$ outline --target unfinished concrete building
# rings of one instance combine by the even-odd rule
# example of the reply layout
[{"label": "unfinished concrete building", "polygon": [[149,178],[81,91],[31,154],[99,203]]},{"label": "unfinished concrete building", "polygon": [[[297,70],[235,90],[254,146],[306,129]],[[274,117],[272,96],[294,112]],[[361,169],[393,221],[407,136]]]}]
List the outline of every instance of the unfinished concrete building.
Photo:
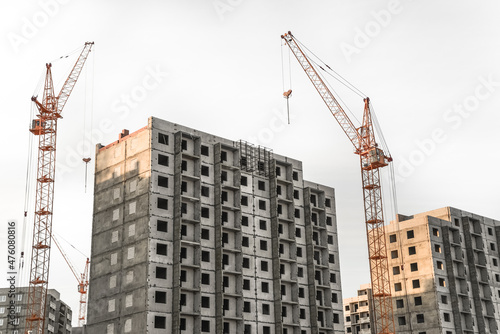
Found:
[{"label": "unfinished concrete building", "polygon": [[302,162],[241,141],[232,141],[152,117],[147,126],[133,133],[123,132],[119,140],[106,146],[98,146],[96,157],[94,217],[93,224],[87,332],[92,333],[246,333],[281,334],[344,333],[334,193],[334,189],[302,180]]},{"label": "unfinished concrete building", "polygon": [[[0,288],[0,334],[25,334],[25,329],[26,315],[28,300],[28,287],[18,287],[16,291],[14,298],[9,298],[9,288]],[[71,334],[72,330],[72,310],[65,302],[61,301],[59,292],[54,289],[48,289],[47,294],[45,328],[45,333],[52,334]],[[9,319],[9,314],[14,314],[15,320]],[[13,300],[13,306],[10,305]]]},{"label": "unfinished concrete building", "polygon": [[394,307],[396,333],[443,334],[492,333],[498,333],[498,325],[500,318],[500,270],[499,266],[500,222],[495,220],[450,207],[447,207],[411,216],[399,215],[399,219],[387,226],[387,241]]},{"label": "unfinished concrete building", "polygon": [[374,319],[371,315],[375,314],[373,310],[374,305],[371,287],[371,284],[365,284],[360,286],[357,292],[357,296],[343,299],[344,315],[345,333],[364,334],[375,334],[375,327],[373,323]]}]

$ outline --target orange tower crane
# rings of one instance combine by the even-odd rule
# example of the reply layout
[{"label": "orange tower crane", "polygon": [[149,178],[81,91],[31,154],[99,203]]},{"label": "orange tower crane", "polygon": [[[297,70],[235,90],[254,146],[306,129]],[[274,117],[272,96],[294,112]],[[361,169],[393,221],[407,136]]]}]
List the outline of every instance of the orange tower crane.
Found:
[{"label": "orange tower crane", "polygon": [[295,56],[298,61],[329,109],[344,131],[353,145],[355,154],[359,155],[361,168],[365,219],[369,256],[372,290],[374,301],[376,333],[387,334],[395,332],[390,281],[387,256],[382,202],[381,183],[379,169],[388,165],[392,160],[391,156],[386,156],[376,143],[369,98],[364,98],[364,110],[362,127],[356,128],[314,67],[309,59],[299,46],[290,31],[281,36]]},{"label": "orange tower crane", "polygon": [[74,267],[70,261],[67,255],[63,250],[56,237],[52,234],[52,239],[62,255],[78,282],[78,286],[77,287],[80,294],[80,298],[78,322],[78,326],[81,327],[85,324],[86,316],[87,293],[88,289],[89,282],[88,281],[89,259],[87,258],[85,266],[83,273],[79,275]]},{"label": "orange tower crane", "polygon": [[94,43],[87,41],[73,68],[57,96],[54,93],[54,89],[50,63],[46,64],[46,74],[42,102],[38,102],[37,96],[31,97],[39,112],[36,119],[32,121],[31,132],[39,137],[35,211],[29,287],[26,323],[26,333],[43,334],[45,326],[45,316],[49,271],[52,225],[54,189],[57,125],[57,121],[61,116],[62,111],[76,83]]}]

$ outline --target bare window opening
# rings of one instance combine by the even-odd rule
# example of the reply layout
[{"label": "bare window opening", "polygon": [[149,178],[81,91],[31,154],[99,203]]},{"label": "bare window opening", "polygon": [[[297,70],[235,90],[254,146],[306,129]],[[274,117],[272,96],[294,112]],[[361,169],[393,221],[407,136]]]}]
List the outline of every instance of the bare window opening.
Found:
[{"label": "bare window opening", "polygon": [[204,165],[202,165],[201,168],[201,175],[205,176],[209,176],[209,167]]},{"label": "bare window opening", "polygon": [[446,295],[441,295],[441,303],[446,304],[448,304],[448,300]]},{"label": "bare window opening", "polygon": [[278,232],[279,234],[283,234],[283,224],[278,224]]},{"label": "bare window opening", "polygon": [[246,176],[241,176],[241,185],[243,186],[247,186],[248,183],[247,178]]},{"label": "bare window opening", "polygon": [[267,282],[261,282],[261,289],[263,293],[268,293],[269,291],[269,283]]},{"label": "bare window opening", "polygon": [[207,273],[202,273],[201,278],[202,284],[207,285],[211,284],[210,283],[210,275]]},{"label": "bare window opening", "polygon": [[437,244],[435,244],[434,249],[436,253],[441,253],[441,246]]},{"label": "bare window opening", "polygon": [[250,302],[245,301],[244,304],[243,312],[248,313],[252,312],[251,311],[251,306]]},{"label": "bare window opening", "polygon": [[181,170],[183,171],[187,171],[187,162],[186,160],[182,160],[181,165]]},{"label": "bare window opening", "polygon": [[166,279],[167,277],[167,268],[165,267],[161,267],[157,266],[156,269],[156,278],[161,279]]},{"label": "bare window opening", "polygon": [[210,239],[210,231],[207,229],[202,229],[201,232],[201,239],[208,240]]},{"label": "bare window opening", "polygon": [[166,292],[162,291],[155,291],[155,303],[159,303],[166,304]]},{"label": "bare window opening", "polygon": [[417,323],[423,323],[425,322],[424,318],[424,314],[417,314],[416,317],[417,319]]},{"label": "bare window opening", "polygon": [[299,209],[295,209],[294,212],[295,219],[296,218],[300,218],[300,210]]},{"label": "bare window opening", "polygon": [[302,249],[301,247],[297,247],[297,252],[296,250],[297,257],[302,257]]},{"label": "bare window opening", "polygon": [[391,243],[393,243],[397,241],[397,239],[396,234],[392,234],[389,236],[390,242]]},{"label": "bare window opening", "polygon": [[246,196],[241,196],[241,205],[246,206],[248,206],[248,197]]},{"label": "bare window opening", "polygon": [[227,152],[225,151],[221,151],[221,162],[227,161]]},{"label": "bare window opening", "polygon": [[393,269],[393,275],[399,275],[400,273],[400,267],[398,266],[394,266]]},{"label": "bare window opening", "polygon": [[246,269],[250,268],[250,259],[246,257],[244,257],[243,260],[242,264],[243,268],[248,268]]},{"label": "bare window opening", "polygon": [[393,250],[392,252],[391,250],[391,258],[393,259],[398,258],[398,252],[397,250]]},{"label": "bare window opening", "polygon": [[278,214],[282,214],[283,210],[282,211],[282,206],[280,203],[277,208],[277,212]]},{"label": "bare window opening", "polygon": [[303,267],[298,267],[297,270],[297,276],[301,278],[304,276],[303,271]]},{"label": "bare window opening", "polygon": [[228,212],[224,211],[222,213],[222,221],[223,223],[228,222]]},{"label": "bare window opening", "polygon": [[266,189],[265,182],[263,181],[258,181],[258,189],[262,191],[265,191]]},{"label": "bare window opening", "polygon": [[277,191],[277,195],[281,195],[282,194],[282,190],[281,186],[278,185],[276,191]]},{"label": "bare window opening", "polygon": [[300,309],[300,313],[299,315],[300,319],[306,319],[306,310],[302,308]]},{"label": "bare window opening", "polygon": [[497,250],[496,249],[496,245],[494,243],[490,243],[490,249],[493,251]]},{"label": "bare window opening", "polygon": [[329,198],[325,198],[325,206],[330,208],[331,206],[331,200]]},{"label": "bare window opening", "polygon": [[244,236],[243,238],[242,236],[242,246],[244,247],[248,247],[249,245],[249,238]]},{"label": "bare window opening", "polygon": [[329,254],[329,263],[334,264],[335,262],[335,255],[333,254]]},{"label": "bare window opening", "polygon": [[407,239],[411,239],[414,238],[414,232],[413,230],[409,230],[408,232],[407,230]]},{"label": "bare window opening", "polygon": [[292,176],[293,180],[298,181],[298,172],[294,171],[293,170]]},{"label": "bare window opening", "polygon": [[210,262],[210,252],[208,251],[202,251],[201,256],[203,262]]},{"label": "bare window opening", "polygon": [[487,231],[488,229],[488,234],[491,236],[493,236],[493,232],[492,228],[488,227]]},{"label": "bare window opening", "polygon": [[263,172],[265,169],[265,163],[262,161],[258,161],[257,163],[257,167],[258,171],[259,171]]},{"label": "bare window opening", "polygon": [[293,193],[294,200],[295,199],[299,199],[299,191],[298,190],[294,190]]},{"label": "bare window opening", "polygon": [[312,213],[311,219],[312,221],[313,222],[317,224],[318,220],[318,215],[316,213]]},{"label": "bare window opening", "polygon": [[223,254],[223,266],[229,265],[229,256],[227,254]]},{"label": "bare window opening", "polygon": [[407,325],[406,324],[406,318],[404,316],[400,316],[399,318],[398,316],[398,325],[401,326]]},{"label": "bare window opening", "polygon": [[332,217],[328,216],[326,218],[326,223],[328,226],[332,226]]},{"label": "bare window opening", "polygon": [[421,296],[418,296],[414,297],[414,300],[415,306],[418,306],[422,305],[422,298]]},{"label": "bare window opening", "polygon": [[403,299],[397,299],[396,302],[396,307],[399,308],[404,308],[404,303]]},{"label": "bare window opening", "polygon": [[167,221],[159,220],[157,220],[157,231],[164,232],[168,232],[168,225]]},{"label": "bare window opening", "polygon": [[228,192],[226,191],[222,191],[221,197],[222,203],[227,202],[228,200]]},{"label": "bare window opening", "polygon": [[415,255],[416,253],[416,247],[414,246],[410,246],[412,247],[408,247],[408,251],[409,255]]},{"label": "bare window opening", "polygon": [[437,228],[433,228],[432,232],[433,230],[433,236],[439,237],[440,234],[438,229]]},{"label": "bare window opening", "polygon": [[158,133],[158,143],[166,145],[169,145],[169,136],[165,134],[161,133]]},{"label": "bare window opening", "polygon": [[158,179],[158,186],[161,187],[168,188],[168,178],[163,176],[160,176],[159,174]]},{"label": "bare window opening", "polygon": [[158,154],[158,164],[164,166],[169,166],[169,157],[161,154]]},{"label": "bare window opening", "polygon": [[265,240],[260,240],[260,249],[263,250],[267,250],[267,241]]},{"label": "bare window opening", "polygon": [[208,320],[202,320],[201,323],[201,332],[210,332],[210,321]]},{"label": "bare window opening", "polygon": [[446,282],[444,278],[440,278],[438,279],[439,283],[439,286],[444,287],[446,287]]},{"label": "bare window opening", "polygon": [[264,304],[263,302],[262,307],[262,313],[265,315],[269,315],[270,313],[270,308],[269,304]]},{"label": "bare window opening", "polygon": [[305,296],[305,289],[302,287],[299,288],[298,296],[299,294],[299,298],[304,298]]},{"label": "bare window opening", "polygon": [[201,145],[201,155],[205,156],[209,156],[209,147],[205,146],[206,145]]},{"label": "bare window opening", "polygon": [[250,280],[246,279],[244,279],[243,282],[243,289],[246,290],[250,290]]},{"label": "bare window opening", "polygon": [[333,244],[333,236],[332,235],[328,235],[327,240],[328,244]]},{"label": "bare window opening", "polygon": [[181,270],[180,277],[180,281],[182,282],[186,282],[187,280],[187,274],[185,270]]},{"label": "bare window opening", "polygon": [[402,290],[402,286],[401,283],[395,283],[394,286],[394,290],[396,291],[400,291]]},{"label": "bare window opening", "polygon": [[444,315],[444,321],[446,322],[450,322],[450,315],[451,314],[447,313],[442,314]]},{"label": "bare window opening", "polygon": [[181,214],[187,214],[187,203],[182,202],[181,205]]},{"label": "bare window opening", "polygon": [[410,266],[412,272],[417,271],[418,271],[418,263],[411,263]]},{"label": "bare window opening", "polygon": [[225,244],[229,242],[228,233],[224,232],[223,234],[222,232],[222,243]]},{"label": "bare window opening", "polygon": [[331,297],[332,297],[331,299],[332,303],[338,303],[338,297],[337,293],[332,293]]},{"label": "bare window opening", "polygon": [[246,216],[242,216],[242,219],[241,224],[244,226],[248,226],[248,217]]},{"label": "bare window opening", "polygon": [[201,189],[201,195],[205,197],[209,197],[209,188],[205,186],[202,186]]},{"label": "bare window opening", "polygon": [[187,150],[187,142],[186,140],[182,140],[181,143],[181,147],[183,151],[186,150]]},{"label": "bare window opening", "polygon": [[185,318],[181,318],[180,321],[180,329],[181,331],[186,330],[186,320]]},{"label": "bare window opening", "polygon": [[266,261],[261,261],[261,271],[263,271],[267,272],[268,270],[268,262]]},{"label": "bare window opening", "polygon": [[259,222],[259,226],[261,230],[267,230],[267,224],[265,220],[260,220]]},{"label": "bare window opening", "polygon": [[206,296],[202,296],[201,299],[201,306],[204,308],[208,308],[212,307],[210,305],[210,297]]},{"label": "bare window opening", "polygon": [[314,205],[315,207],[316,205],[316,197],[315,195],[311,195],[310,198],[310,203]]},{"label": "bare window opening", "polygon": [[181,184],[181,192],[183,193],[187,192],[187,182],[183,181]]},{"label": "bare window opening", "polygon": [[334,273],[330,273],[330,282],[332,283],[336,283],[336,274]]},{"label": "bare window opening", "polygon": [[165,329],[166,327],[166,317],[162,316],[155,316],[154,321],[154,328]]},{"label": "bare window opening", "polygon": [[297,238],[301,238],[301,228],[296,228],[296,229],[295,233]]},{"label": "bare window opening", "polygon": [[157,208],[165,210],[168,210],[168,200],[163,198],[158,198],[157,201]]},{"label": "bare window opening", "polygon": [[266,210],[266,202],[262,200],[259,200],[259,209],[262,210]]},{"label": "bare window opening", "polygon": [[279,252],[280,254],[284,254],[284,246],[281,242],[279,245]]},{"label": "bare window opening", "polygon": [[419,288],[420,288],[420,283],[419,279],[414,279],[416,280],[412,280],[412,285],[414,289]]},{"label": "bare window opening", "polygon": [[181,226],[181,235],[183,236],[187,236],[187,226],[183,224]]},{"label": "bare window opening", "polygon": [[281,176],[281,168],[280,167],[276,167],[276,176]]},{"label": "bare window opening", "polygon": [[209,218],[209,208],[205,207],[202,207],[201,210],[201,216],[204,218]]},{"label": "bare window opening", "polygon": [[167,255],[167,246],[166,244],[158,243],[157,242],[157,246],[156,253],[159,255]]},{"label": "bare window opening", "polygon": [[222,171],[221,174],[221,180],[222,182],[226,182],[228,180],[228,176],[227,171]]}]

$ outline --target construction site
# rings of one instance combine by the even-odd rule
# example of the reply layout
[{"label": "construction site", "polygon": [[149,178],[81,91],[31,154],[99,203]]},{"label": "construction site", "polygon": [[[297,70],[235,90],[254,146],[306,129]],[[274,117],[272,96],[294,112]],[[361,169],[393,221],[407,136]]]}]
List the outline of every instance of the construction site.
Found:
[{"label": "construction site", "polygon": [[[417,45],[434,45],[440,38],[424,41],[416,36],[434,36],[434,29],[413,30],[418,20],[408,12],[422,13],[430,6],[396,1],[367,5],[358,22],[354,5],[323,4],[329,9],[343,12],[338,24],[358,24],[349,32],[338,33],[335,51],[325,40],[333,35],[295,21],[302,9],[291,4],[277,26],[267,21],[253,36],[242,20],[279,16],[275,7],[256,14],[254,5],[240,1],[215,1],[202,11],[202,6],[162,4],[128,28],[126,19],[146,9],[137,5],[123,6],[125,16],[112,19],[127,32],[137,26],[143,37],[132,34],[138,50],[105,43],[112,39],[101,3],[83,7],[53,0],[23,19],[20,30],[6,33],[19,63],[50,28],[60,25],[58,13],[66,11],[79,23],[88,11],[100,9],[91,40],[70,51],[75,38],[46,47],[40,55],[30,54],[29,70],[23,74],[34,89],[21,125],[7,128],[9,136],[27,145],[7,145],[2,215],[3,282],[0,286],[0,334],[240,333],[245,334],[451,334],[500,333],[500,214],[493,169],[500,158],[492,153],[500,103],[498,66],[491,59],[500,57],[500,47],[493,46],[479,57],[471,46],[455,62],[450,55],[463,43],[440,44],[441,53],[428,60],[425,53],[412,54],[414,46],[404,38],[411,35]],[[499,24],[475,18],[481,24],[466,38],[477,47],[490,44],[479,32],[493,30]],[[199,43],[187,43],[186,33],[196,31],[204,24],[211,33]],[[467,14],[473,8],[464,2],[453,7],[456,18]],[[185,31],[168,31],[165,45],[155,45],[164,30],[183,26]],[[496,3],[473,9],[489,18]],[[184,19],[188,14],[198,16],[196,23]],[[440,26],[438,36],[445,37],[449,32]],[[482,59],[463,67],[464,60]],[[434,82],[422,72],[435,73]],[[328,18],[327,10],[317,17]],[[459,61],[464,71],[456,71]]]}]

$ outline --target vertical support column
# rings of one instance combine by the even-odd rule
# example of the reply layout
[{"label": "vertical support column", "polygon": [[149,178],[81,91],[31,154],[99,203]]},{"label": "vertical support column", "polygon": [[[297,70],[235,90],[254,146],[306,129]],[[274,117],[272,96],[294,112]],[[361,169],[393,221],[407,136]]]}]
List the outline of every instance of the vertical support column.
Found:
[{"label": "vertical support column", "polygon": [[306,246],[307,267],[308,287],[308,293],[310,309],[311,334],[318,334],[318,313],[316,301],[315,271],[314,262],[314,254],[313,231],[311,216],[311,205],[310,200],[311,192],[310,188],[304,188],[303,194],[304,206],[304,216],[305,226]]},{"label": "vertical support column", "polygon": [[181,287],[180,276],[180,268],[181,228],[181,210],[182,200],[181,196],[182,174],[182,148],[181,150],[182,135],[181,131],[174,134],[174,189],[173,212],[173,264],[172,283],[173,287],[172,296],[172,333],[178,333],[180,326],[180,313],[181,309],[180,302]]},{"label": "vertical support column", "polygon": [[456,285],[456,278],[454,272],[453,260],[451,250],[450,233],[454,232],[447,226],[442,226],[443,244],[444,249],[446,266],[448,277],[451,300],[452,309],[458,311],[453,313],[454,323],[456,330],[456,334],[463,334],[462,324],[459,309],[459,303]]},{"label": "vertical support column", "polygon": [[473,295],[474,305],[475,310],[478,329],[480,334],[486,333],[484,319],[482,309],[482,304],[480,295],[479,290],[479,286],[474,256],[474,252],[472,243],[471,228],[473,221],[468,217],[463,217],[462,219],[463,225],[464,239],[466,247],[466,251],[468,263],[469,273],[471,283],[471,287]]},{"label": "vertical support column", "polygon": [[282,333],[283,329],[282,319],[281,286],[281,279],[279,245],[278,215],[277,210],[278,205],[277,192],[276,167],[276,163],[275,159],[271,159],[268,161],[269,165],[269,172],[268,176],[269,180],[270,204],[271,226],[271,232],[273,275],[273,295],[274,307],[275,329],[275,333]]},{"label": "vertical support column", "polygon": [[216,313],[216,333],[223,333],[223,272],[222,261],[223,256],[222,239],[222,200],[221,196],[222,192],[222,183],[221,174],[222,170],[221,163],[221,143],[214,144],[214,220],[215,242],[215,295],[216,303],[215,301]]}]

